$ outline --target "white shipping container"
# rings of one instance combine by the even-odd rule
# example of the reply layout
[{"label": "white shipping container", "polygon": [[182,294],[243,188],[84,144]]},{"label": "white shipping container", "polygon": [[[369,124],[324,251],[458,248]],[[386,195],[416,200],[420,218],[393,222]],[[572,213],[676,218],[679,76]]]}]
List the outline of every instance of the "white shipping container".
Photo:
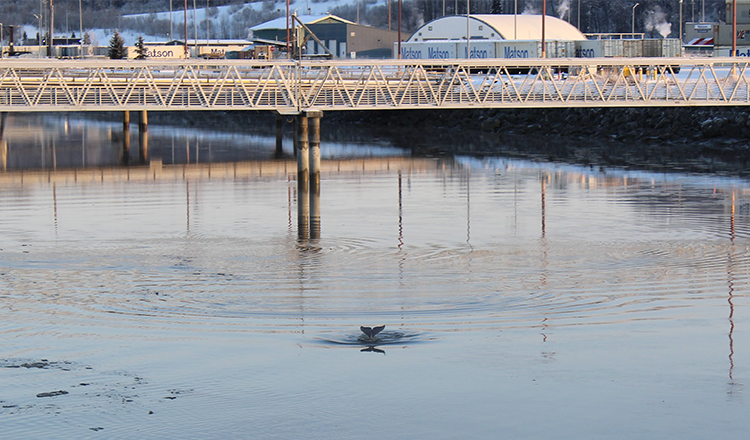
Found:
[{"label": "white shipping container", "polygon": [[674,57],[680,57],[682,50],[682,43],[679,39],[671,38],[662,40],[662,51],[661,56],[673,58]]},{"label": "white shipping container", "polygon": [[[731,47],[722,47],[718,46],[714,48],[713,56],[718,57],[728,57],[732,56],[732,52]],[[735,56],[740,57],[750,57],[750,48],[746,46],[742,47],[738,47],[735,53]]]},{"label": "white shipping container", "polygon": [[[457,58],[457,42],[453,41],[424,41],[420,42],[401,42],[401,59],[453,59]],[[397,51],[398,43],[394,43],[394,53],[398,53]],[[465,44],[462,52],[466,52]]]},{"label": "white shipping container", "polygon": [[556,57],[561,58],[572,58],[576,56],[576,50],[575,41],[556,41]]},{"label": "white shipping container", "polygon": [[[468,48],[470,51],[470,58],[474,59],[489,58],[496,58],[495,53],[495,47],[493,42],[481,41],[472,41]],[[457,45],[460,58],[467,59],[467,46],[466,42],[458,42]],[[425,44],[431,43],[429,40]]]},{"label": "white shipping container", "polygon": [[605,57],[620,57],[624,56],[623,40],[616,40],[599,40],[602,45],[602,55]]},{"label": "white shipping container", "polygon": [[643,40],[637,39],[628,39],[624,40],[620,40],[623,42],[623,57],[643,57]]},{"label": "white shipping container", "polygon": [[603,46],[602,42],[606,40],[586,40],[582,41],[575,41],[575,57],[582,58],[596,58],[603,57]]},{"label": "white shipping container", "polygon": [[527,41],[513,40],[509,40],[505,41],[495,41],[495,52],[496,58],[514,59],[533,58],[540,58],[541,54],[541,42],[534,40]]}]

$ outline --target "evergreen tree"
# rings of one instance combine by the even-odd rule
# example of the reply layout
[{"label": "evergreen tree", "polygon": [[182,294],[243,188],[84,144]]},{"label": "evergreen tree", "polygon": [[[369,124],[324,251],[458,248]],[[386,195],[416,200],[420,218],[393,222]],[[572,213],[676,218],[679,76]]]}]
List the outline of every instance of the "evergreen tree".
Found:
[{"label": "evergreen tree", "polygon": [[501,14],[503,13],[503,9],[502,5],[501,0],[492,0],[491,9],[491,14]]},{"label": "evergreen tree", "polygon": [[127,52],[124,46],[124,40],[116,29],[110,41],[109,52],[109,59],[121,59],[126,58]]},{"label": "evergreen tree", "polygon": [[138,60],[143,60],[147,58],[147,50],[145,46],[144,41],[142,36],[139,36],[137,41],[135,45],[136,49],[135,48],[136,55],[135,59]]},{"label": "evergreen tree", "polygon": [[86,45],[91,45],[91,37],[89,33],[87,32],[85,32],[84,35],[84,39],[83,43]]}]

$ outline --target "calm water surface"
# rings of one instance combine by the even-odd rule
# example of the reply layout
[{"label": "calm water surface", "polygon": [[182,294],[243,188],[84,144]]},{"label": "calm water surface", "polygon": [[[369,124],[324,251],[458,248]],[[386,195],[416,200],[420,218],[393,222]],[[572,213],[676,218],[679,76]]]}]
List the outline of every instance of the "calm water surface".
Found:
[{"label": "calm water surface", "polygon": [[[324,164],[320,196],[320,238],[308,238],[298,226],[298,192],[293,173],[268,160],[264,173],[246,171],[274,156],[271,135],[227,135],[151,128],[146,165],[137,165],[137,138],[132,139],[130,168],[117,167],[123,158],[117,124],[53,120],[41,132],[30,129],[40,118],[28,116],[7,122],[0,190],[0,423],[7,438],[212,438],[305,439],[608,438],[745,439],[750,428],[746,387],[750,372],[750,285],[750,186],[747,181],[707,176],[648,174],[489,158],[419,159],[387,146],[360,142],[323,144]],[[361,339],[359,325],[387,325],[374,343]],[[217,163],[239,145],[249,146],[237,162]],[[187,158],[190,144],[205,159]],[[158,153],[163,169],[148,164]],[[171,157],[173,141],[182,148]]]}]

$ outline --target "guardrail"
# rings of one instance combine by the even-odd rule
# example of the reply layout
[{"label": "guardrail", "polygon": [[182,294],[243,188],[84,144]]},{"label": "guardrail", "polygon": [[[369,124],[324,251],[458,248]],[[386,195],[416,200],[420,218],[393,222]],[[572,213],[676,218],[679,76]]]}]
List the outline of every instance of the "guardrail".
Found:
[{"label": "guardrail", "polygon": [[0,62],[0,111],[109,111],[132,110],[174,111],[185,110],[274,110],[283,113],[296,113],[310,109],[330,111],[376,109],[442,109],[539,107],[692,106],[733,106],[750,104],[750,62],[741,58],[635,58],[561,59],[552,59],[283,61],[225,60],[133,61],[89,60],[7,60]]}]

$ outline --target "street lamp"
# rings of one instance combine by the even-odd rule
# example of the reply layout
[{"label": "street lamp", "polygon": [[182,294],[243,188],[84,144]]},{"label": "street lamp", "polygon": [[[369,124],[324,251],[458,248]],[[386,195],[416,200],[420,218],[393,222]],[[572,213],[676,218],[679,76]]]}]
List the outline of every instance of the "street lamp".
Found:
[{"label": "street lamp", "polygon": [[79,36],[80,40],[80,45],[79,43],[80,49],[80,54],[81,58],[85,58],[84,56],[83,49],[83,45],[84,39],[82,23],[82,0],[79,0],[79,22],[80,30],[79,28],[80,34]]},{"label": "street lamp", "polygon": [[398,59],[402,59],[401,48],[401,41],[402,35],[401,35],[402,13],[402,0],[398,0],[398,27],[397,25],[398,31],[397,37],[398,39],[398,44],[397,48],[398,52]]},{"label": "street lamp", "polygon": [[732,52],[731,56],[736,56],[737,52],[736,46],[737,42],[737,23],[736,19],[737,9],[737,0],[733,0],[732,25]]},{"label": "street lamp", "polygon": [[635,8],[640,5],[637,2],[632,8],[632,34],[631,38],[635,39]]},{"label": "street lamp", "polygon": [[680,19],[679,32],[679,36],[681,44],[682,46],[683,38],[683,0],[679,0],[680,8]]},{"label": "street lamp", "polygon": [[471,59],[470,52],[470,0],[467,0],[467,59]]},{"label": "street lamp", "polygon": [[3,25],[4,24],[0,23],[0,59],[4,58],[3,57],[3,48],[4,50],[3,41]]},{"label": "street lamp", "polygon": [[545,42],[546,36],[545,28],[546,8],[546,0],[543,0],[542,17],[542,28],[541,26],[542,39],[541,44],[542,58],[546,58],[546,40]]}]

